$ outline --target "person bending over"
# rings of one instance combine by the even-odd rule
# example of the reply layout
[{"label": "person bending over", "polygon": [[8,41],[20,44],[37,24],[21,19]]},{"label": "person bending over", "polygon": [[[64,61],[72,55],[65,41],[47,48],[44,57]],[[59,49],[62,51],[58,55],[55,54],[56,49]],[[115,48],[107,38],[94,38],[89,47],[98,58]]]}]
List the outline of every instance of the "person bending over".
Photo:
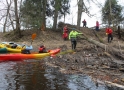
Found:
[{"label": "person bending over", "polygon": [[47,53],[46,49],[44,45],[41,45],[39,49],[39,53]]}]

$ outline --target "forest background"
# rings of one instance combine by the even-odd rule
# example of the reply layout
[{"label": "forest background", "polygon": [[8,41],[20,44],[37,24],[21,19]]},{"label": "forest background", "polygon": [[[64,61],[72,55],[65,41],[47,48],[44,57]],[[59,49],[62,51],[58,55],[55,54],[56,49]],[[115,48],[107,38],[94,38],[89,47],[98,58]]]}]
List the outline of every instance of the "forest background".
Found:
[{"label": "forest background", "polygon": [[55,30],[60,27],[58,27],[60,22],[67,23],[74,25],[76,25],[76,28],[79,29],[82,24],[82,20],[85,19],[87,20],[87,23],[89,27],[94,27],[95,25],[95,21],[99,21],[101,25],[99,26],[107,25],[111,25],[116,28],[119,25],[123,27],[123,22],[124,18],[123,17],[124,7],[122,6],[124,2],[123,0],[107,0],[103,1],[95,0],[54,0],[1,0],[0,3],[1,7],[0,8],[0,21],[1,31],[3,32],[10,31],[14,31],[15,35],[16,35],[19,37],[21,37],[21,30],[30,29],[35,29],[33,30],[39,29],[39,30],[43,29],[44,30],[47,28],[52,28],[50,29]]}]

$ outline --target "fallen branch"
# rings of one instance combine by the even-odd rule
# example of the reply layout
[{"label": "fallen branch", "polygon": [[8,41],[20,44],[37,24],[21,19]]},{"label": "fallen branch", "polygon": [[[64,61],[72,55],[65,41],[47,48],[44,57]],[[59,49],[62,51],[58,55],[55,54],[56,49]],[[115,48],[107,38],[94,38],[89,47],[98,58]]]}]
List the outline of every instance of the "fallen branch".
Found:
[{"label": "fallen branch", "polygon": [[90,38],[88,38],[84,33],[82,38],[85,39],[90,42],[104,49],[107,49],[107,52],[111,54],[115,54],[113,55],[118,56],[123,59],[124,59],[124,58],[123,54],[122,56],[121,53],[124,53],[124,51],[123,51],[120,53],[120,50],[117,49],[113,47],[109,47],[109,45],[104,44]]},{"label": "fallen branch", "polygon": [[100,37],[96,32],[94,29],[93,30],[92,28],[93,32],[100,42],[103,43],[103,41]]},{"label": "fallen branch", "polygon": [[123,89],[124,89],[124,86],[119,84],[108,81],[106,81],[104,82],[108,85],[107,86],[113,87],[113,86],[121,88],[118,90]]}]

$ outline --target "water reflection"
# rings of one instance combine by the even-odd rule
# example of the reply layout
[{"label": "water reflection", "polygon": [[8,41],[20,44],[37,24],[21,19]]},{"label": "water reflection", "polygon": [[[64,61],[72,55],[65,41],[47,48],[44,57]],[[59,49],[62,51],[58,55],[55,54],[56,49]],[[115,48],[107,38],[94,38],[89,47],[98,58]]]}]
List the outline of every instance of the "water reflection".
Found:
[{"label": "water reflection", "polygon": [[106,87],[102,85],[96,86],[96,84],[91,80],[92,79],[85,75],[71,75],[69,79],[68,85],[70,89],[71,87],[71,90],[107,90],[107,88]]},{"label": "water reflection", "polygon": [[109,90],[104,86],[100,85],[97,87],[88,76],[82,75],[81,74],[77,75],[65,75],[58,72],[58,69],[56,69],[49,67],[44,67],[43,65],[43,61],[33,60],[28,61],[27,59],[27,61],[9,62],[4,62],[0,63],[0,79],[1,77],[0,84],[0,90]]},{"label": "water reflection", "polygon": [[[105,85],[101,85],[97,86],[96,85],[88,76],[80,74],[76,75],[63,75],[56,71],[59,71],[57,70],[52,68],[48,68],[45,70],[46,74],[44,75],[48,80],[49,84],[49,88],[53,90],[56,90],[54,89],[59,90],[61,87],[62,89],[63,90],[108,90],[106,86]],[[55,88],[57,87],[54,85],[56,85],[60,88]]]}]

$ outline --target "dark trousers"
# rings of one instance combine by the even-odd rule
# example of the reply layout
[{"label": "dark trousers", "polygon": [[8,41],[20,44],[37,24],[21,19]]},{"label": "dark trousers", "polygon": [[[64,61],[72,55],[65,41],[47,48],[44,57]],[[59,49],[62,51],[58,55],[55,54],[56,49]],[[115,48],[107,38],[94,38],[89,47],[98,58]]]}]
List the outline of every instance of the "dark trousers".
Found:
[{"label": "dark trousers", "polygon": [[113,35],[112,34],[108,34],[108,43],[110,43],[113,39]]},{"label": "dark trousers", "polygon": [[76,49],[77,41],[75,40],[71,40],[72,50],[75,50]]},{"label": "dark trousers", "polygon": [[27,50],[25,49],[21,51],[21,53],[26,54],[30,54],[30,50]]},{"label": "dark trousers", "polygon": [[38,52],[40,53],[47,53],[47,52],[45,48],[41,51]]},{"label": "dark trousers", "polygon": [[96,27],[96,31],[99,31],[99,27],[97,25]]},{"label": "dark trousers", "polygon": [[83,27],[86,27],[86,24],[84,22]]}]

